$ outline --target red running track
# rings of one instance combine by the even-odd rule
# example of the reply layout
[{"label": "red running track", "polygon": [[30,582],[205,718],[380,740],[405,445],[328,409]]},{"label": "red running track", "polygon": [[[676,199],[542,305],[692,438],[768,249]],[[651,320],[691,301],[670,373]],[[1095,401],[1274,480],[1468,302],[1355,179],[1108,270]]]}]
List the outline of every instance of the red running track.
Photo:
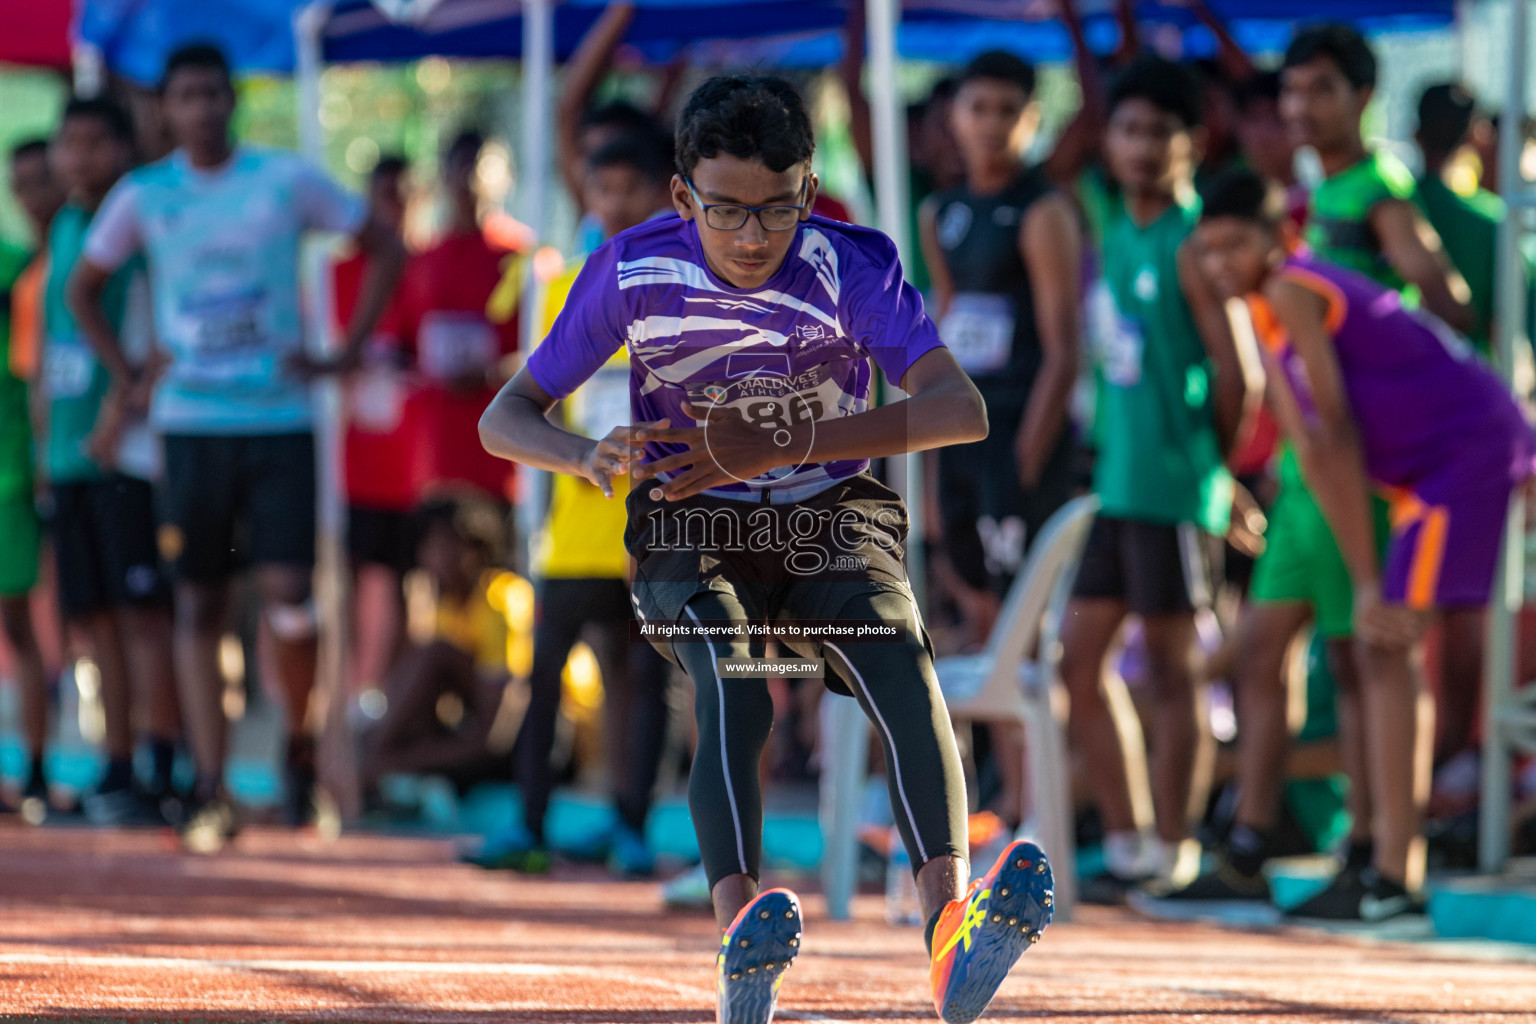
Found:
[{"label": "red running track", "polygon": [[[489,874],[455,864],[449,843],[351,835],[334,844],[277,830],[253,830],[225,855],[206,859],[182,855],[163,834],[0,827],[0,1015],[28,1020],[481,1022],[503,1024],[702,1024],[713,1021],[712,926],[708,918],[663,913],[655,884],[610,882],[599,871],[568,869],[542,880]],[[1291,931],[1264,934],[1145,922],[1122,912],[1088,909],[1076,923],[1053,926],[1006,983],[987,1020],[1070,1024],[1225,1022],[1428,1024],[1536,1021],[1536,964],[1475,959],[1422,946],[1370,944]],[[878,899],[861,898],[852,924],[829,923],[818,897],[810,896],[804,951],[784,983],[779,1021],[933,1021],[919,935],[882,924]]]}]

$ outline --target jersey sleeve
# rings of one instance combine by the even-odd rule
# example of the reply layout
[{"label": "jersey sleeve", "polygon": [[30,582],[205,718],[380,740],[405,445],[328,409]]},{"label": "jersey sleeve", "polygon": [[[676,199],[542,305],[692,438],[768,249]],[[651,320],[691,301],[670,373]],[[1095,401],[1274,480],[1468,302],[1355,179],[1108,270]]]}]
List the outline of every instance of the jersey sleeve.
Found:
[{"label": "jersey sleeve", "polygon": [[617,248],[611,243],[600,248],[586,261],[570,290],[569,296],[543,342],[530,354],[527,364],[529,372],[542,389],[556,399],[567,397],[595,373],[625,342],[627,325],[618,274]]},{"label": "jersey sleeve", "polygon": [[366,217],[366,206],[360,198],[308,162],[300,161],[297,166],[293,186],[297,213],[305,229],[314,231],[347,234],[354,234],[362,228]]},{"label": "jersey sleeve", "polygon": [[92,222],[82,250],[82,257],[97,268],[110,272],[116,271],[143,247],[143,238],[137,208],[137,188],[130,179],[125,178],[117,183],[106,197]]},{"label": "jersey sleeve", "polygon": [[905,279],[895,244],[881,234],[876,245],[862,247],[867,260],[844,283],[842,295],[846,319],[844,326],[858,345],[868,353],[890,381],[898,386],[909,368],[922,356],[943,345],[935,325],[927,314],[920,293]]}]

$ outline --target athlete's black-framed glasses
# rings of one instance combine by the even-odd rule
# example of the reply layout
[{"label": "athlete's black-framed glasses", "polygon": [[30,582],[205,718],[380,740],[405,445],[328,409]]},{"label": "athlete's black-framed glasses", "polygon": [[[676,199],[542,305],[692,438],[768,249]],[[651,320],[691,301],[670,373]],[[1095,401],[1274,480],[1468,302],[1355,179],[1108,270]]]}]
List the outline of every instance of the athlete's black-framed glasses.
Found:
[{"label": "athlete's black-framed glasses", "polygon": [[[766,231],[779,232],[790,230],[796,227],[807,206],[778,204],[763,206],[749,206],[738,204],[705,204],[690,180],[684,177],[684,183],[688,188],[695,204],[702,212],[705,224],[712,229],[724,231],[735,231],[743,227],[749,216],[755,214],[759,223]],[[809,180],[807,176],[802,186],[802,197],[808,190]]]}]

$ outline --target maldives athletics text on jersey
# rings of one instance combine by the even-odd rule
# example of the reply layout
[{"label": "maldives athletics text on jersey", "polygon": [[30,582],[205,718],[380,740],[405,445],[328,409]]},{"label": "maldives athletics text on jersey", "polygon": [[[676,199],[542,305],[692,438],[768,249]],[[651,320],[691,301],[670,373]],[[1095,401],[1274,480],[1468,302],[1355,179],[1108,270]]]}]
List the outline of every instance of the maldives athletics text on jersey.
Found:
[{"label": "maldives athletics text on jersey", "polygon": [[[894,243],[877,231],[814,216],[799,225],[783,267],[761,288],[741,289],[724,282],[707,267],[694,222],[672,219],[649,222],[616,236],[589,257],[547,339],[531,356],[527,367],[537,383],[554,398],[567,397],[623,345],[630,355],[630,395],[633,423],[668,419],[675,428],[695,422],[682,411],[686,403],[728,405],[765,430],[776,431],[809,419],[819,421],[866,411],[871,393],[870,357],[895,384],[918,358],[942,344],[917,292],[905,282]],[[721,497],[755,501],[763,488],[772,488],[774,503],[800,501],[867,468],[867,459],[792,465],[705,492]],[[646,457],[652,461],[684,449],[651,442]]]}]

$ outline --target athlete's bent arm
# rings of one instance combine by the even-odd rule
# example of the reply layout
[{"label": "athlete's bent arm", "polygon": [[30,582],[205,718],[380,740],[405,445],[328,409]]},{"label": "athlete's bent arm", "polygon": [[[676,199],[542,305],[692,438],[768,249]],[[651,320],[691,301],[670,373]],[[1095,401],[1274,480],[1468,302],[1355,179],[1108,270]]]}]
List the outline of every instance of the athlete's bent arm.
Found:
[{"label": "athlete's bent arm", "polygon": [[613,496],[611,479],[628,472],[629,463],[644,454],[638,435],[642,427],[666,426],[667,421],[616,428],[605,438],[596,440],[564,430],[547,418],[557,401],[536,382],[526,365],[498,393],[479,420],[479,433],[482,445],[491,454],[536,468],[583,478],[599,487],[608,498]]},{"label": "athlete's bent arm", "polygon": [[[743,477],[761,474],[782,464],[785,451],[808,452],[803,461],[819,463],[877,458],[980,440],[988,434],[985,400],[946,348],[931,349],[912,364],[899,383],[910,398],[855,415],[797,424],[788,428],[789,444],[776,445],[768,432],[747,422],[738,411],[724,406],[708,409],[693,407],[688,411],[701,423],[708,420],[708,438],[704,426],[676,429],[639,425],[634,440],[686,445],[690,450],[635,467],[635,479],[649,479],[660,473],[678,473],[658,488],[665,500],[679,500]],[[721,467],[733,466],[735,475]]]},{"label": "athlete's bent arm", "polygon": [[1067,423],[1071,397],[1079,369],[1079,312],[1081,252],[1081,234],[1074,210],[1063,196],[1052,195],[1032,205],[1020,232],[1020,248],[1030,281],[1038,337],[1042,348],[1042,362],[1030,392],[1016,443],[1018,470],[1022,485],[1032,487],[1037,483]]}]

